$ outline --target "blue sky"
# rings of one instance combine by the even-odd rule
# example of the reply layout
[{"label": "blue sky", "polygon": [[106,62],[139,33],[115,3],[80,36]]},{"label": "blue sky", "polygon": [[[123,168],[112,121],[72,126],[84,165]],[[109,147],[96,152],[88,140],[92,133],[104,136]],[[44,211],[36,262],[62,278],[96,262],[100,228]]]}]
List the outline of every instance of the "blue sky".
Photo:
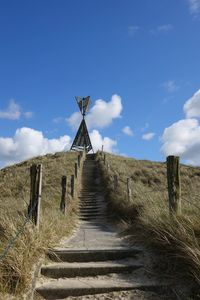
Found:
[{"label": "blue sky", "polygon": [[35,155],[68,149],[76,132],[71,128],[78,124],[78,117],[73,115],[78,109],[74,97],[91,95],[93,108],[88,120],[92,140],[96,149],[104,142],[107,150],[141,159],[162,160],[169,154],[181,155],[184,161],[195,164],[200,164],[200,127],[199,123],[200,111],[200,58],[200,0],[142,0],[138,1],[126,0],[82,0],[4,1],[0,1],[0,165],[3,166]]}]

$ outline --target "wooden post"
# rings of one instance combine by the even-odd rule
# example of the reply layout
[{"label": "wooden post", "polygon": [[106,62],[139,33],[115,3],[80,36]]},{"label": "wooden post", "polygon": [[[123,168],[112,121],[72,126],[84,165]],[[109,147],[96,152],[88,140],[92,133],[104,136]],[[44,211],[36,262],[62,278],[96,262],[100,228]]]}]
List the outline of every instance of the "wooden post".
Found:
[{"label": "wooden post", "polygon": [[104,146],[103,144],[102,146],[102,152],[101,150],[102,153],[100,154],[103,154]]},{"label": "wooden post", "polygon": [[127,178],[127,194],[128,200],[131,200],[132,195],[131,186],[131,178]]},{"label": "wooden post", "polygon": [[41,201],[42,181],[42,166],[41,164],[37,165],[35,164],[30,167],[31,184],[30,191],[30,203],[28,207],[28,214],[37,228],[38,229],[39,229],[40,217],[40,209]]},{"label": "wooden post", "polygon": [[79,177],[78,176],[78,165],[79,164],[75,163],[75,178]]},{"label": "wooden post", "polygon": [[81,157],[79,153],[77,160],[78,162],[78,168],[80,168],[81,162]]},{"label": "wooden post", "polygon": [[103,157],[104,166],[106,163],[106,154],[104,154],[104,159]]},{"label": "wooden post", "polygon": [[67,182],[67,178],[66,176],[62,176],[61,184],[62,188],[61,200],[60,205],[60,209],[65,215],[66,211],[66,192]]},{"label": "wooden post", "polygon": [[177,214],[181,212],[181,189],[180,176],[180,172],[179,157],[175,156],[168,156],[167,159],[167,177],[168,187],[169,203],[169,207],[170,213],[175,213]]},{"label": "wooden post", "polygon": [[114,175],[114,189],[115,191],[118,187],[118,176],[116,175]]},{"label": "wooden post", "polygon": [[73,199],[74,197],[74,192],[75,184],[75,180],[74,175],[71,175],[71,195]]}]

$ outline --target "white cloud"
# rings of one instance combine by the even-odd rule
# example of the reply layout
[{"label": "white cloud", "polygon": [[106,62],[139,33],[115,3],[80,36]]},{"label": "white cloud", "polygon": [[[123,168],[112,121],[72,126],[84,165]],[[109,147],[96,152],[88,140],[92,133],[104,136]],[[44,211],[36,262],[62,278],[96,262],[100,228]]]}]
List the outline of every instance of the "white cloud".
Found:
[{"label": "white cloud", "polygon": [[174,26],[173,28],[173,25],[169,24],[165,24],[165,25],[158,26],[157,29],[158,32],[168,32],[172,30],[173,30]]},{"label": "white cloud", "polygon": [[177,91],[177,89],[178,91],[180,87],[177,85],[175,81],[171,80],[168,81],[163,83],[162,85],[165,89],[167,92],[172,93]]},{"label": "white cloud", "polygon": [[166,156],[171,155],[176,155],[180,156],[185,159],[190,163],[195,164],[200,163],[200,125],[197,119],[186,119],[185,120],[181,120],[173,124],[169,127],[165,129],[162,138],[164,144],[161,149]]},{"label": "white cloud", "polygon": [[72,129],[75,130],[79,127],[80,123],[81,123],[82,117],[80,112],[74,112],[70,117],[66,119],[67,122]]},{"label": "white cloud", "polygon": [[139,31],[140,27],[138,26],[129,26],[128,29],[128,34],[131,36],[133,36]]},{"label": "white cloud", "polygon": [[200,14],[200,0],[188,0],[189,5],[191,14],[196,16],[199,12]]},{"label": "white cloud", "polygon": [[[0,137],[0,167],[16,163],[36,156],[63,151],[69,150],[72,142],[70,136],[66,135],[58,138],[52,139],[45,138],[42,132],[27,127],[23,127],[16,130],[14,137]],[[90,134],[91,141],[95,152],[100,149],[104,144],[104,150],[108,152],[116,152],[117,142],[109,137],[102,137],[98,130],[93,130]]]},{"label": "white cloud", "polygon": [[129,136],[133,136],[133,132],[129,126],[125,126],[122,130],[123,133]]},{"label": "white cloud", "polygon": [[187,118],[200,117],[200,89],[184,104],[184,108],[183,108]]},{"label": "white cloud", "polygon": [[66,135],[61,137],[57,139],[49,139],[44,137],[42,132],[30,128],[22,127],[24,128],[17,129],[14,136],[8,138],[0,137],[0,162],[1,166],[3,166],[11,164],[22,161],[29,158],[40,155],[44,155],[48,153],[52,153],[67,150],[69,149],[71,141],[70,137]]},{"label": "white cloud", "polygon": [[32,118],[33,116],[33,112],[29,111],[26,112],[22,114],[28,119]]},{"label": "white cloud", "polygon": [[0,110],[0,119],[17,120],[19,120],[22,115],[24,115],[25,118],[30,118],[34,115],[33,114],[31,111],[23,112],[19,104],[13,99],[11,99],[7,108],[3,110]]},{"label": "white cloud", "polygon": [[63,120],[64,122],[64,118],[60,117],[57,117],[53,119],[53,122],[57,124],[62,122]]},{"label": "white cloud", "polygon": [[98,130],[93,130],[90,134],[91,141],[93,148],[95,152],[102,149],[102,145],[104,146],[104,150],[111,153],[116,151],[115,148],[117,144],[118,143],[114,140],[113,140],[108,137],[102,137]]},{"label": "white cloud", "polygon": [[151,132],[147,133],[142,135],[142,139],[148,141],[152,139],[155,135],[155,133]]},{"label": "white cloud", "polygon": [[[114,119],[121,117],[122,107],[121,97],[117,95],[113,95],[110,100],[111,101],[107,102],[101,99],[96,100],[94,105],[86,117],[86,120],[88,128],[92,129],[93,128],[102,128],[106,127],[110,125]],[[80,112],[74,112],[67,120],[68,124],[74,129],[76,129],[79,125],[82,118]]]},{"label": "white cloud", "polygon": [[5,110],[0,110],[0,119],[19,120],[18,119],[20,118],[21,114],[21,109],[19,105],[14,101],[16,100],[11,99],[8,106]]},{"label": "white cloud", "polygon": [[155,28],[150,30],[150,34],[155,35],[167,33],[173,30],[174,28],[175,27],[171,24],[162,24],[164,25],[160,25]]},{"label": "white cloud", "polygon": [[186,119],[179,120],[164,130],[162,137],[163,144],[161,150],[164,155],[176,155],[180,156],[184,159],[189,163],[194,164],[200,164],[200,125],[198,120],[193,117],[200,117],[200,90],[199,90],[185,103],[183,108],[186,115]]}]

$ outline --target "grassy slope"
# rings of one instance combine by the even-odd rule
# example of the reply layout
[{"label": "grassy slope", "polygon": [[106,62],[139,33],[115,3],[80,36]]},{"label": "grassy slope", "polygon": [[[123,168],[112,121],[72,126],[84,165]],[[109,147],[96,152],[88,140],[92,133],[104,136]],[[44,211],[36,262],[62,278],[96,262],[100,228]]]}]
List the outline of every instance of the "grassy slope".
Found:
[{"label": "grassy slope", "polygon": [[[173,218],[169,216],[167,187],[166,164],[148,161],[140,161],[128,158],[106,154],[107,160],[110,166],[109,172],[101,160],[100,164],[107,188],[108,196],[112,212],[129,222],[129,234],[134,236],[136,226],[140,232],[139,236],[148,244],[161,251],[168,252],[169,255],[181,258],[181,262],[184,262],[186,269],[190,275],[200,281],[200,220],[199,216],[200,212],[200,168],[197,167],[181,166],[182,198],[182,215]],[[127,177],[131,177],[132,197],[131,201],[126,198],[126,183]],[[113,190],[113,174],[119,175],[120,180],[117,192]]]},{"label": "grassy slope", "polygon": [[[41,204],[42,210],[41,226],[38,234],[30,222],[26,227],[24,232],[16,242],[3,261],[0,261],[0,294],[0,298],[4,299],[3,293],[11,292],[17,295],[24,292],[28,286],[31,276],[31,271],[34,264],[44,252],[46,248],[51,246],[63,236],[69,235],[76,223],[77,207],[78,200],[76,196],[73,200],[69,197],[70,188],[69,190],[70,175],[74,173],[74,164],[77,160],[77,153],[68,152],[64,153],[58,153],[35,158],[13,166],[0,170],[0,255],[6,247],[7,242],[15,233],[20,227],[24,220],[27,209],[27,205],[29,201],[30,179],[29,172],[31,164],[36,163],[43,163],[43,175],[42,198]],[[59,208],[61,193],[61,179],[62,175],[68,175],[68,207],[67,214],[65,217],[60,213]]]}]

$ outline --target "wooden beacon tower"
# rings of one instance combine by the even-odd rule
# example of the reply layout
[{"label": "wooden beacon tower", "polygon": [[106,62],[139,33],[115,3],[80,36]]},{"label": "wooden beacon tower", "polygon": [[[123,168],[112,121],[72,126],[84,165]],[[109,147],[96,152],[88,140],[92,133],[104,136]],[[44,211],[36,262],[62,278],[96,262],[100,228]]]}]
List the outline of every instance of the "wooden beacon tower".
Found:
[{"label": "wooden beacon tower", "polygon": [[70,150],[78,151],[83,150],[85,149],[86,153],[87,153],[92,150],[94,153],[93,149],[89,135],[85,120],[85,116],[89,109],[90,101],[90,96],[86,97],[75,97],[81,113],[83,118],[76,135],[73,142]]}]

